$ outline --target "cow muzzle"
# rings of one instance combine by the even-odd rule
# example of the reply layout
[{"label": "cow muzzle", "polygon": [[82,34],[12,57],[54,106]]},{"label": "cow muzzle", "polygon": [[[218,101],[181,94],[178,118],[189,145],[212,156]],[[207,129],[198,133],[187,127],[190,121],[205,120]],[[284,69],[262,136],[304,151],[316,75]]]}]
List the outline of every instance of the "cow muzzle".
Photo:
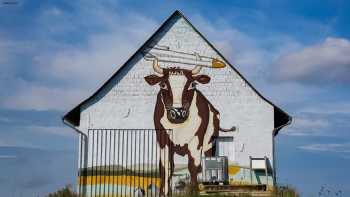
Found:
[{"label": "cow muzzle", "polygon": [[173,107],[167,110],[167,117],[170,122],[173,123],[177,124],[182,123],[187,120],[188,114],[188,109],[187,109],[183,107],[177,108]]}]

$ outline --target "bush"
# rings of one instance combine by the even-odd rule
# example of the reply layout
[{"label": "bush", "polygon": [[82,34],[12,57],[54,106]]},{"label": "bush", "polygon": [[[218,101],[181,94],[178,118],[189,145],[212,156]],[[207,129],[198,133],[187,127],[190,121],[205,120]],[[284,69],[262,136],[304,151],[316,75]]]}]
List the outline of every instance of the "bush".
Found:
[{"label": "bush", "polygon": [[78,195],[72,190],[72,186],[70,185],[68,185],[63,188],[58,190],[58,191],[48,194],[46,197],[78,197]]},{"label": "bush", "polygon": [[300,197],[300,196],[295,188],[294,188],[290,186],[277,186],[275,189],[274,196],[277,197]]}]

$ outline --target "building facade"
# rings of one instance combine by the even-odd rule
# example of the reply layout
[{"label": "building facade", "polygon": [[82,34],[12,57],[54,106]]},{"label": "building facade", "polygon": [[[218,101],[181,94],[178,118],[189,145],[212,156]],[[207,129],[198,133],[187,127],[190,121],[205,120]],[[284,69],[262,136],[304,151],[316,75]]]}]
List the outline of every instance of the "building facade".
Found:
[{"label": "building facade", "polygon": [[[291,122],[291,117],[260,94],[203,36],[180,12],[176,10],[130,59],[104,84],[90,97],[66,114],[62,120],[81,134],[79,162],[80,171],[79,182],[79,192],[85,196],[130,195],[152,193],[168,195],[182,183],[193,183],[195,175],[199,184],[203,180],[202,157],[226,156],[228,163],[228,184],[232,185],[253,184],[275,185],[274,138],[280,129]],[[260,160],[265,161],[261,165]]]}]

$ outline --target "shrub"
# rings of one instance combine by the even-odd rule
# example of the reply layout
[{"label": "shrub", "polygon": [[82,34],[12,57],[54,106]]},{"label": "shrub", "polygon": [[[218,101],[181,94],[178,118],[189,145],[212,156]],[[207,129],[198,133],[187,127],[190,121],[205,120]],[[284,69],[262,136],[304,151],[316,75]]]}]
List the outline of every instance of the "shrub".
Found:
[{"label": "shrub", "polygon": [[290,186],[278,186],[275,188],[274,197],[300,197],[300,196],[295,188],[294,188]]},{"label": "shrub", "polygon": [[72,190],[72,186],[70,185],[68,185],[63,188],[58,190],[58,191],[48,194],[46,197],[78,197],[78,195]]}]

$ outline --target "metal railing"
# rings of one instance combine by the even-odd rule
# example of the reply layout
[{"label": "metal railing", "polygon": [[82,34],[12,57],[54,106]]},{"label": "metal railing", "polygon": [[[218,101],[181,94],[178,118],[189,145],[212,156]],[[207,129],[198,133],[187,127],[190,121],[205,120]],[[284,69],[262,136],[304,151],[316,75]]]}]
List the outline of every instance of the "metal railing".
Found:
[{"label": "metal railing", "polygon": [[[158,147],[156,131],[158,130],[150,129],[89,129],[86,135],[80,134],[79,153],[78,194],[83,197],[104,197],[127,196],[159,196],[160,178],[160,173],[159,164],[161,153],[165,156],[170,155]],[[168,140],[172,138],[172,130],[165,130],[170,138],[158,139],[159,140]]]}]

